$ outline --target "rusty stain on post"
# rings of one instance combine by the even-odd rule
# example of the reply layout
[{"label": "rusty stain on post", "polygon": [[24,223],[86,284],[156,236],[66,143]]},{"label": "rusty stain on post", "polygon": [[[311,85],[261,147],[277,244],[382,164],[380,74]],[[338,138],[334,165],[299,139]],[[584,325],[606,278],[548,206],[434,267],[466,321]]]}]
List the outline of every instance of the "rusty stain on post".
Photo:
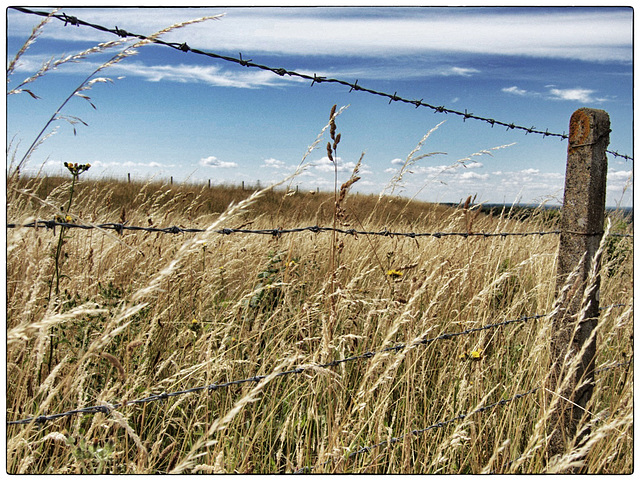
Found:
[{"label": "rusty stain on post", "polygon": [[[579,422],[586,413],[585,408],[592,395],[594,383],[593,375],[596,345],[595,337],[590,336],[596,326],[599,313],[599,294],[600,278],[598,274],[595,280],[595,288],[583,305],[583,298],[592,261],[601,241],[604,222],[607,166],[606,151],[609,143],[610,123],[608,114],[603,110],[580,108],[571,117],[561,227],[556,291],[558,295],[567,282],[571,273],[576,271],[577,275],[573,284],[566,292],[557,314],[553,319],[553,330],[551,342],[551,375],[549,379],[550,402],[557,402],[556,408],[550,415],[551,434],[548,446],[549,457],[566,452],[567,445],[575,438]],[[567,367],[578,354],[582,356],[573,372]],[[582,319],[578,313],[586,307],[585,314]]]}]

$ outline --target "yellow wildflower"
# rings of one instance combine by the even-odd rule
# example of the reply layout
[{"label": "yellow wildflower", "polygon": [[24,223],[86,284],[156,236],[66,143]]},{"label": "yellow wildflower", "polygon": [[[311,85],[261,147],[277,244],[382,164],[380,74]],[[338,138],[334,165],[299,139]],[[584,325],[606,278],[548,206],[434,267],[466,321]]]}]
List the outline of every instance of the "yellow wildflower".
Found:
[{"label": "yellow wildflower", "polygon": [[471,351],[470,356],[471,359],[481,359],[482,355],[482,350],[478,349],[478,350]]},{"label": "yellow wildflower", "polygon": [[403,276],[403,272],[397,270],[393,270],[393,269],[387,271],[386,275],[394,279],[395,279],[399,278]]}]

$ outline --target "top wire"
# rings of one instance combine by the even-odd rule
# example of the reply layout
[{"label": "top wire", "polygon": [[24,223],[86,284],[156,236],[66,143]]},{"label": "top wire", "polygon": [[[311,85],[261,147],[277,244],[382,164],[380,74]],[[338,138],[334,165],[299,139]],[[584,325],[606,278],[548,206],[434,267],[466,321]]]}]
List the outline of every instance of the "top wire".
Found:
[{"label": "top wire", "polygon": [[[537,129],[533,126],[527,127],[510,122],[501,121],[491,118],[483,117],[469,113],[466,108],[464,112],[430,104],[423,101],[425,99],[408,99],[397,95],[397,91],[391,94],[364,87],[358,84],[358,80],[352,83],[344,80],[322,76],[305,74],[283,68],[276,68],[256,63],[251,60],[244,60],[241,53],[238,58],[218,54],[190,47],[186,42],[167,42],[157,38],[151,38],[144,35],[129,32],[116,26],[112,29],[101,25],[89,23],[74,16],[69,16],[64,13],[54,14],[47,12],[35,11],[22,7],[8,7],[14,10],[33,15],[55,18],[65,23],[65,25],[84,26],[116,35],[123,38],[130,37],[146,40],[178,50],[188,52],[234,63],[249,68],[256,68],[274,73],[280,76],[290,76],[310,80],[312,86],[317,83],[336,83],[350,88],[350,92],[354,90],[388,98],[390,102],[399,102],[413,105],[417,108],[426,107],[437,113],[451,114],[463,117],[463,121],[470,119],[484,122],[490,125],[504,127],[508,130],[518,130],[523,131],[527,134],[537,134],[546,137],[556,137],[562,140],[568,139],[568,133],[554,133],[547,130]],[[605,151],[613,156],[633,161],[633,157],[610,150]]]}]

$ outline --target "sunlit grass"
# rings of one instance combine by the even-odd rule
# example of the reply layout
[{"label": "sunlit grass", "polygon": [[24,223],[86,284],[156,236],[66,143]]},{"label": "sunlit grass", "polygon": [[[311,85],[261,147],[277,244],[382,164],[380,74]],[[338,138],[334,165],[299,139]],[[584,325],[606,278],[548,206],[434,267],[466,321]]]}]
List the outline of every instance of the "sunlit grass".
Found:
[{"label": "sunlit grass", "polygon": [[[545,426],[535,423],[545,412],[543,391],[413,437],[405,434],[543,385],[547,373],[549,318],[544,318],[422,345],[413,341],[550,311],[554,300],[557,236],[474,238],[418,238],[338,235],[334,273],[330,269],[331,234],[306,232],[278,237],[254,235],[116,233],[70,229],[65,238],[58,299],[48,300],[57,237],[45,229],[21,228],[8,230],[7,297],[7,418],[11,420],[251,377],[376,351],[376,357],[218,390],[184,395],[143,405],[122,407],[112,414],[76,415],[39,425],[7,426],[8,472],[45,473],[291,472],[308,465],[318,472],[425,473],[546,472],[545,452],[530,441],[544,437]],[[217,228],[249,225],[253,229],[330,224],[333,213],[333,194],[267,192],[237,215],[225,219],[223,204],[248,198],[250,192],[232,189],[82,180],[76,184],[74,217],[93,223],[127,221],[132,225],[177,225],[205,228],[223,219]],[[586,462],[587,472],[623,473],[632,470],[632,382],[628,366],[600,373],[589,410],[596,414],[594,437]],[[368,211],[378,198],[353,195],[341,205],[351,218],[368,219],[360,228],[373,231],[464,231],[469,223],[466,210],[404,201],[379,202],[376,212]],[[11,180],[8,186],[8,220],[19,223],[52,217],[68,195],[68,181],[48,178]],[[632,308],[628,307],[603,311],[597,359],[598,366],[624,361],[632,356]],[[631,239],[621,239],[607,259],[602,282],[601,305],[632,302],[632,276]],[[543,212],[524,221],[480,215],[474,219],[474,231],[510,232],[554,229],[554,225]],[[405,435],[401,441],[344,459],[351,451]],[[410,346],[397,352],[383,349],[398,344]],[[50,331],[58,333],[52,355]]]}]

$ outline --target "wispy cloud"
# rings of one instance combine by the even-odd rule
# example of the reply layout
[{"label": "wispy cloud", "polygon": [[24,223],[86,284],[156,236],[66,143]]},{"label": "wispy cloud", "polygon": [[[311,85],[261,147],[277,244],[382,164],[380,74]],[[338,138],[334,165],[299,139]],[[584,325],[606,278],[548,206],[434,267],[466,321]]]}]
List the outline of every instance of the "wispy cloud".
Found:
[{"label": "wispy cloud", "polygon": [[[311,163],[311,164],[316,171],[327,173],[334,172],[335,166],[333,162],[326,156],[325,156],[320,159]],[[338,172],[348,172],[352,171],[355,167],[355,163],[351,161],[345,162],[339,157],[337,158],[338,168]]]},{"label": "wispy cloud", "polygon": [[595,95],[596,90],[578,87],[572,88],[559,88],[552,86],[546,86],[547,90],[545,93],[523,89],[517,86],[510,86],[500,90],[506,94],[524,97],[536,97],[551,100],[570,101],[584,103],[601,103],[607,101],[608,97],[599,97]]},{"label": "wispy cloud", "polygon": [[563,89],[553,88],[549,90],[550,98],[559,100],[574,101],[585,103],[600,102],[605,100],[596,98],[592,95],[596,92],[590,89],[577,88],[569,89]]},{"label": "wispy cloud", "polygon": [[[566,58],[591,61],[632,61],[632,9],[566,9],[547,10],[478,9],[327,8],[215,8],[203,9],[90,9],[76,10],[71,8],[64,12],[104,25],[116,25],[137,33],[150,34],[171,24],[201,16],[226,13],[220,21],[194,25],[168,34],[164,40],[186,42],[193,47],[231,52],[245,51],[259,53],[302,55],[333,55],[375,57],[383,55],[420,55],[431,52],[461,52],[474,54],[517,55],[542,58]],[[65,28],[59,22],[48,28],[43,35],[58,39],[84,41],[112,39],[109,35],[86,28]],[[27,35],[33,25],[33,18],[9,10],[8,19],[12,34]],[[332,34],[327,35],[328,26]]]},{"label": "wispy cloud", "polygon": [[222,161],[214,156],[209,156],[200,160],[200,165],[216,168],[233,168],[238,167],[238,164],[234,162]]},{"label": "wispy cloud", "polygon": [[479,70],[474,68],[456,67],[451,67],[441,71],[441,75],[446,76],[461,76],[468,77],[480,72]]},{"label": "wispy cloud", "polygon": [[286,163],[283,161],[273,158],[269,158],[264,160],[262,165],[260,166],[275,169],[281,169],[285,167]]},{"label": "wispy cloud", "polygon": [[186,83],[201,83],[213,86],[243,88],[257,88],[267,86],[274,86],[299,81],[299,79],[289,77],[285,78],[276,76],[269,72],[258,70],[249,70],[238,72],[225,70],[219,66],[208,66],[180,64],[176,65],[145,65],[139,62],[133,62],[125,64],[121,64],[113,69],[118,73],[123,73],[129,76],[137,76],[152,82],[167,81]]},{"label": "wispy cloud", "polygon": [[506,93],[511,94],[522,96],[526,96],[528,94],[527,90],[519,88],[516,86],[512,86],[510,87],[501,89],[501,91]]},{"label": "wispy cloud", "polygon": [[[303,80],[295,77],[280,77],[270,72],[259,70],[250,70],[226,69],[218,65],[201,65],[180,63],[175,65],[165,64],[151,64],[136,60],[134,61],[128,60],[110,67],[107,74],[114,78],[118,76],[135,77],[152,82],[165,81],[183,83],[197,83],[212,86],[252,89],[264,87],[271,87],[303,82]],[[22,73],[32,73],[38,70],[43,63],[50,59],[53,55],[40,54],[36,55],[24,55],[14,71]],[[55,72],[69,74],[86,73],[96,69],[100,66],[102,62],[88,61],[67,64]]]}]

